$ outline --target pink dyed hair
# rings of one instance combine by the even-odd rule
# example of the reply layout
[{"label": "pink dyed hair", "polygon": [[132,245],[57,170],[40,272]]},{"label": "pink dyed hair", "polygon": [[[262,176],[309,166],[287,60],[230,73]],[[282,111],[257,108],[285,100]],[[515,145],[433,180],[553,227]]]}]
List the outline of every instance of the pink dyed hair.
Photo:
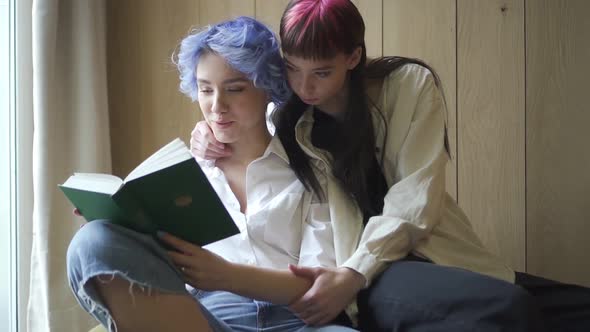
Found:
[{"label": "pink dyed hair", "polygon": [[320,59],[331,58],[339,52],[350,53],[357,47],[361,46],[365,49],[364,36],[365,26],[361,15],[355,5],[349,0],[292,0],[288,5],[281,19],[280,28],[281,46],[284,53],[305,58]]}]

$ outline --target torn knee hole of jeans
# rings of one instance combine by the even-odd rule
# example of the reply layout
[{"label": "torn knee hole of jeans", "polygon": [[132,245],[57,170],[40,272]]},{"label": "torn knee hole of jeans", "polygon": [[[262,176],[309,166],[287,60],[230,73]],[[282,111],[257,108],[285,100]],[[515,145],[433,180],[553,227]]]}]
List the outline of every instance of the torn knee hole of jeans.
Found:
[{"label": "torn knee hole of jeans", "polygon": [[[135,305],[135,301],[134,286],[136,286],[142,293],[146,293],[147,290],[147,296],[152,296],[152,287],[148,285],[143,285],[136,281],[130,279],[125,275],[121,276],[122,278],[129,283],[128,292],[131,295],[132,305]],[[94,278],[103,285],[113,281],[117,277],[117,273],[113,273],[109,274],[105,274],[98,275]]]}]

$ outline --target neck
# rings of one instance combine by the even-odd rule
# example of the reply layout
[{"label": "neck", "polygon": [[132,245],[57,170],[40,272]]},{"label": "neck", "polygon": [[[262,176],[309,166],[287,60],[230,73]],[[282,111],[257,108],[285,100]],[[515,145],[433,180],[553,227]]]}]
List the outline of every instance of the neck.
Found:
[{"label": "neck", "polygon": [[232,152],[231,156],[219,159],[217,165],[223,169],[222,165],[240,165],[247,166],[254,160],[262,156],[267,148],[272,137],[269,132],[264,122],[265,128],[262,130],[252,131],[249,135],[243,136],[236,142],[228,144]]}]

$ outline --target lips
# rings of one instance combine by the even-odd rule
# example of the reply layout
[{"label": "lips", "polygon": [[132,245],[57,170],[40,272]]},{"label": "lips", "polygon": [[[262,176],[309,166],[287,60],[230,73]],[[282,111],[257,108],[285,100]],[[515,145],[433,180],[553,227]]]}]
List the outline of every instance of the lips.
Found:
[{"label": "lips", "polygon": [[307,104],[313,104],[318,102],[320,100],[317,98],[302,98],[302,101]]},{"label": "lips", "polygon": [[229,127],[235,122],[233,121],[214,121],[213,124],[219,128],[224,129]]}]

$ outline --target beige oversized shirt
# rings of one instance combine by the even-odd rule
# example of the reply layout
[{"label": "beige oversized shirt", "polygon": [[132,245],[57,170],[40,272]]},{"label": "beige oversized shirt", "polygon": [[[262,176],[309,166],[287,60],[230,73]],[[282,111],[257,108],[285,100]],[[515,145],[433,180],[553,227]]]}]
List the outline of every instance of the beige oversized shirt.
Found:
[{"label": "beige oversized shirt", "polygon": [[403,66],[385,78],[377,104],[388,122],[386,127],[375,111],[373,116],[378,148],[375,155],[381,160],[381,150],[385,153],[381,167],[389,188],[384,200],[384,207],[382,215],[371,217],[363,231],[361,212],[333,176],[330,168],[329,155],[311,144],[311,130],[314,122],[311,108],[307,110],[296,125],[296,137],[301,147],[311,158],[320,178],[328,179],[323,188],[327,193],[334,236],[337,265],[351,268],[366,276],[367,285],[393,261],[401,259],[411,252],[429,259],[437,264],[462,268],[514,283],[514,272],[501,260],[485,248],[472,228],[468,219],[455,202],[445,191],[445,168],[449,158],[444,146],[445,107],[441,92],[435,83],[432,73],[422,66],[412,64]]}]

